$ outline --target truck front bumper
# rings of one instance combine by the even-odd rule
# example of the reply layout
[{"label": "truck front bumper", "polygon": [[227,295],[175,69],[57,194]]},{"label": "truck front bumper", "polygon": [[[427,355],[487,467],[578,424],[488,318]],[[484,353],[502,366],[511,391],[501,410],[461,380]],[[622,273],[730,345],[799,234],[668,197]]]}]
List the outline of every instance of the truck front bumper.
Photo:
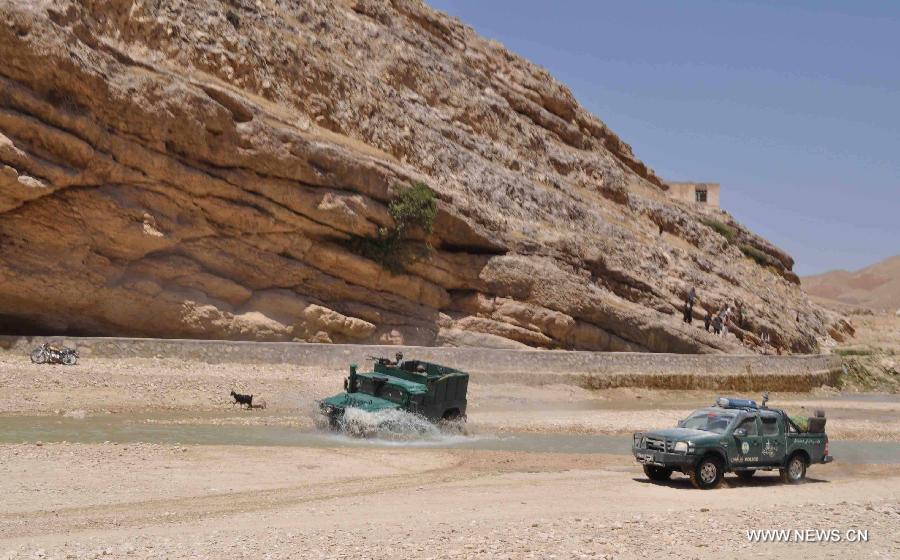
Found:
[{"label": "truck front bumper", "polygon": [[695,455],[680,453],[674,453],[657,451],[638,448],[633,448],[633,454],[638,462],[644,465],[650,465],[671,468],[678,468],[693,465],[696,460]]}]

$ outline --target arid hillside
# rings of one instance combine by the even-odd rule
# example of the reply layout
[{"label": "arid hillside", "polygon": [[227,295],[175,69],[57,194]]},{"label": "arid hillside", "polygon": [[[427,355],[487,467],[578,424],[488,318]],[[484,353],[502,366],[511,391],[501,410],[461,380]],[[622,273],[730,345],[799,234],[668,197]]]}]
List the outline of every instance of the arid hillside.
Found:
[{"label": "arid hillside", "polygon": [[[787,254],[720,213],[710,216],[665,198],[665,187],[620,138],[578,104],[568,89],[539,68],[417,1],[276,1],[7,0],[0,5],[0,332],[492,346],[671,352],[742,352],[755,347],[758,333],[770,333],[772,343],[785,351],[814,352],[828,333],[840,337],[844,326],[807,301]],[[681,303],[692,286],[700,296],[696,316],[732,303],[742,310],[732,335],[722,339],[681,321]]]},{"label": "arid hillside", "polygon": [[883,311],[900,311],[900,254],[854,272],[843,270],[836,270],[817,275],[802,278],[803,289],[809,294],[822,299],[824,303],[835,302],[844,306]]}]

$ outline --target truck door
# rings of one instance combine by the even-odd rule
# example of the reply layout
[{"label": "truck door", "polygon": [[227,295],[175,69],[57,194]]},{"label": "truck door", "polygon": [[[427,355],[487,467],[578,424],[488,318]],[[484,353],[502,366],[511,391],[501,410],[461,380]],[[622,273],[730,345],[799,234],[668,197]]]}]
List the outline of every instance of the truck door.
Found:
[{"label": "truck door", "polygon": [[762,464],[771,465],[777,465],[782,462],[785,452],[785,438],[782,432],[781,424],[776,416],[763,415],[760,417],[761,425],[761,432],[760,436],[761,444],[761,455],[760,460]]},{"label": "truck door", "polygon": [[414,394],[409,396],[409,409],[411,413],[418,414],[424,414],[424,405],[427,395]]},{"label": "truck door", "polygon": [[441,378],[435,384],[435,391],[434,395],[435,403],[442,405],[445,401],[447,397],[447,384],[445,379]]},{"label": "truck door", "polygon": [[449,377],[446,383],[447,388],[446,391],[446,398],[448,402],[454,402],[456,399],[456,395],[458,382],[458,378],[454,377]]},{"label": "truck door", "polygon": [[740,421],[733,431],[734,446],[731,458],[732,466],[741,467],[751,467],[761,464],[761,457],[762,449],[761,438],[759,434],[758,415],[753,414]]}]

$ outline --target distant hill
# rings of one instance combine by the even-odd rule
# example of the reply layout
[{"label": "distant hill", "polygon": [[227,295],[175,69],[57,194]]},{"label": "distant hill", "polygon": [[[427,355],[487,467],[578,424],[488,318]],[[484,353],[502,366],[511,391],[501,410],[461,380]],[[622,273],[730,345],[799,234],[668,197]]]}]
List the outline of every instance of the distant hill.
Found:
[{"label": "distant hill", "polygon": [[896,255],[857,271],[836,270],[817,275],[801,277],[802,287],[807,293],[818,298],[843,304],[868,308],[876,310],[895,310],[900,308],[900,255]]}]

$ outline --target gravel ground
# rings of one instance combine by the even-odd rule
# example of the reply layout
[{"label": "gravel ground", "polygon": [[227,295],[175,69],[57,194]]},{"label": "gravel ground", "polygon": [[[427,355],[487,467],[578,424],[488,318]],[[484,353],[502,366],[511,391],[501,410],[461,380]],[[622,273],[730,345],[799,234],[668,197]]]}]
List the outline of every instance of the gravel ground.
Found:
[{"label": "gravel ground", "polygon": [[[649,483],[626,457],[419,449],[368,449],[242,448],[235,446],[202,446],[33,444],[0,446],[0,488],[6,499],[0,522],[0,558],[602,558],[672,557],[677,558],[765,557],[799,554],[804,558],[891,558],[900,545],[900,467],[835,465],[814,470],[810,483],[786,487],[770,474],[747,483],[729,476],[723,489],[705,492],[693,490],[684,476],[665,484]],[[749,543],[746,529],[869,530],[868,543]]]},{"label": "gravel ground", "polygon": [[[893,558],[900,546],[900,465],[853,465],[841,463],[813,467],[807,484],[786,486],[769,473],[747,483],[730,476],[721,490],[695,491],[681,474],[665,485],[650,483],[627,455],[525,453],[403,446],[359,448],[256,447],[205,445],[32,443],[0,444],[0,558],[647,558],[712,558],[796,556],[803,558]],[[0,424],[16,416],[57,415],[75,419],[117,413],[160,423],[311,427],[310,411],[315,399],[337,391],[344,373],[289,366],[211,365],[160,360],[90,361],[71,368],[30,365],[25,357],[0,357]],[[513,431],[616,434],[675,422],[692,408],[712,401],[712,393],[621,390],[593,392],[570,386],[474,385],[471,389],[470,429],[477,434]],[[896,440],[898,403],[889,397],[861,395],[836,401],[831,391],[805,395],[772,395],[791,408],[826,406],[830,432]],[[747,529],[869,530],[867,543],[750,543]],[[267,410],[241,411],[231,407],[227,392],[232,388],[267,399]]]}]

